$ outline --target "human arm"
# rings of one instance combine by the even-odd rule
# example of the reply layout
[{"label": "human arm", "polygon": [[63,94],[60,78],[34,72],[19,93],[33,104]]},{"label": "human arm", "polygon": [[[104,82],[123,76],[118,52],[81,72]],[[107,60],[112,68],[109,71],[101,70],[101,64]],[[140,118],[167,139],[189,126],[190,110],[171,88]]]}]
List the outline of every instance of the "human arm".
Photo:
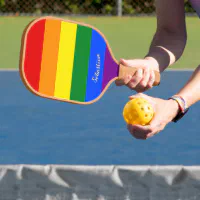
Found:
[{"label": "human arm", "polygon": [[124,82],[120,82],[116,81],[116,85],[120,86],[125,84],[131,89],[135,90],[138,92],[143,92],[148,89],[152,88],[155,78],[153,70],[155,70],[161,73],[169,66],[175,63],[181,56],[184,50],[187,38],[185,21],[184,8],[184,0],[156,0],[157,29],[152,41],[148,52],[144,59],[139,59],[127,60],[121,59],[120,64],[124,65],[138,68],[137,72],[132,76],[128,76],[124,78]]},{"label": "human arm", "polygon": [[[140,96],[147,99],[153,106],[155,111],[155,115],[153,119],[148,126],[132,125],[128,125],[128,129],[129,131],[135,138],[140,139],[146,139],[153,136],[161,131],[165,128],[167,124],[171,122],[179,112],[179,107],[178,103],[174,100],[170,99],[171,100],[166,100],[158,98],[151,97],[144,94],[136,94],[138,95],[131,96],[130,99]],[[180,91],[175,94],[175,96],[179,96],[183,98],[185,100],[187,107],[191,107],[191,106],[199,101],[200,101],[200,64],[193,73],[192,75],[188,81]]]},{"label": "human arm", "polygon": [[162,72],[169,66],[175,63],[181,56],[184,50],[186,44],[187,38],[185,19],[184,2],[183,0],[156,0],[157,24],[157,30],[154,36],[147,55],[144,59],[150,59],[158,61],[158,71]]},{"label": "human arm", "polygon": [[189,107],[198,102],[199,100],[200,102],[200,64],[195,70],[190,78],[186,84],[176,95],[178,95],[184,98],[188,106]]}]

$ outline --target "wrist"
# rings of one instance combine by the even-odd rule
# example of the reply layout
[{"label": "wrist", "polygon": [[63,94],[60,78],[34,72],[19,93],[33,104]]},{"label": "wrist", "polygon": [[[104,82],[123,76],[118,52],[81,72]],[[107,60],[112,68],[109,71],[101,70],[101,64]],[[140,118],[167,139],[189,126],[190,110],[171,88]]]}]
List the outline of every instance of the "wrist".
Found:
[{"label": "wrist", "polygon": [[171,121],[177,116],[180,111],[180,109],[179,105],[175,100],[171,99],[168,100],[168,101],[170,105],[170,107],[172,111]]},{"label": "wrist", "polygon": [[159,67],[159,71],[162,72],[169,66],[173,64],[174,62],[175,64],[176,59],[174,54],[170,51],[164,47],[162,46],[153,46],[146,57],[150,57],[155,59],[157,62]]},{"label": "wrist", "polygon": [[176,95],[173,96],[168,99],[171,100],[175,102],[178,106],[178,113],[175,112],[177,111],[176,107],[174,111],[176,114],[174,118],[172,120],[173,122],[177,122],[179,120],[187,113],[188,109],[187,103],[186,102],[184,98],[180,96]]},{"label": "wrist", "polygon": [[160,72],[159,65],[158,61],[154,58],[149,56],[144,58],[144,59],[148,61],[151,69],[154,70],[158,71],[159,72]]}]

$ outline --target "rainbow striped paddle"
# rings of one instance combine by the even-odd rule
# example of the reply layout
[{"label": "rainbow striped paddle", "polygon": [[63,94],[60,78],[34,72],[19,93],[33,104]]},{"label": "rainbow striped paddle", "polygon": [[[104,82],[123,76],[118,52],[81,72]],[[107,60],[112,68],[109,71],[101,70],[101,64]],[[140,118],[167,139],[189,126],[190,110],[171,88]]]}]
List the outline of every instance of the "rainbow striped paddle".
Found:
[{"label": "rainbow striped paddle", "polygon": [[[32,21],[26,28],[22,37],[20,68],[20,75],[26,87],[35,94],[42,97],[79,104],[90,104],[96,102],[101,97],[112,82],[117,79],[122,79],[127,73],[131,74],[135,73],[136,68],[129,67],[125,67],[119,64],[113,56],[108,43],[102,33],[92,26],[85,24],[53,17],[43,17]],[[158,72],[155,72],[156,78],[154,85],[158,85],[160,81],[160,76]]]}]

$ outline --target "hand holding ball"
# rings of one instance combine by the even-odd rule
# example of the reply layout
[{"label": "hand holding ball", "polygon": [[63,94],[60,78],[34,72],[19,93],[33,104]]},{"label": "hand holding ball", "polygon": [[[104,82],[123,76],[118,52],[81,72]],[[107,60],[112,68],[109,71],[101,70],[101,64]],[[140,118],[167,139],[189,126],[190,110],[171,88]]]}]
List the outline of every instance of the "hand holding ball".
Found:
[{"label": "hand holding ball", "polygon": [[127,124],[138,125],[142,125],[144,126],[149,124],[152,119],[154,114],[154,110],[152,106],[146,99],[139,97],[140,98],[135,98],[131,100],[126,104],[124,108],[123,113],[124,120],[125,120]]}]

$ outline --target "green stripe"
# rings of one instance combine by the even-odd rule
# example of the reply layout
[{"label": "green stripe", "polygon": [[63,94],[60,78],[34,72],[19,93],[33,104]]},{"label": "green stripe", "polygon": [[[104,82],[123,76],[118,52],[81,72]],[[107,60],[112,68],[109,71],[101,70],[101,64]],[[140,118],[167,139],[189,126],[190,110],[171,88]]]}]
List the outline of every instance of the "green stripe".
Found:
[{"label": "green stripe", "polygon": [[88,71],[90,52],[90,45],[92,34],[92,29],[90,28],[78,25],[77,29],[76,42],[74,59],[74,63],[72,77],[72,81],[70,98],[71,100],[75,100],[83,102],[85,102],[86,88]]}]

